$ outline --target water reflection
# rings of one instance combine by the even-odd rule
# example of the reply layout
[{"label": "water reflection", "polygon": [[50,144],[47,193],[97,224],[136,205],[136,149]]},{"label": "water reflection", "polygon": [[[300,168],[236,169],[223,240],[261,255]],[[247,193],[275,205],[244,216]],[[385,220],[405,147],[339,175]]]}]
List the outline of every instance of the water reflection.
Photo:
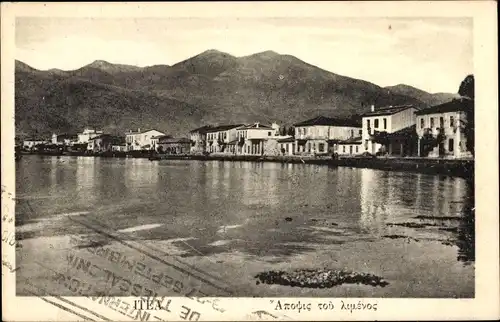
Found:
[{"label": "water reflection", "polygon": [[462,211],[462,219],[459,225],[458,230],[457,242],[456,243],[459,249],[457,259],[462,262],[469,263],[475,261],[475,196],[474,181],[466,181],[465,184],[467,191],[464,207]]}]

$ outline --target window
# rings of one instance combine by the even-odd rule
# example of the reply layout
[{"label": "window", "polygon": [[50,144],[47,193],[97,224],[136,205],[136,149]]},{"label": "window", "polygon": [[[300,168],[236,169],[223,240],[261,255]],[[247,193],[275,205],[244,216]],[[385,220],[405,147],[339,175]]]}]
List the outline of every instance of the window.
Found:
[{"label": "window", "polygon": [[356,146],[355,149],[356,153],[358,153],[358,146]]},{"label": "window", "polygon": [[387,127],[387,119],[385,118],[383,118],[383,129],[386,129]]},{"label": "window", "polygon": [[343,147],[343,153],[347,152],[346,151],[346,147],[344,145]]},{"label": "window", "polygon": [[431,129],[434,128],[434,119],[432,116],[430,119],[430,127]]},{"label": "window", "polygon": [[268,132],[268,136],[271,136],[272,133],[270,132]]},{"label": "window", "polygon": [[361,130],[360,128],[359,133],[358,135],[362,135],[362,128]]},{"label": "window", "polygon": [[454,117],[452,116],[450,116],[450,127],[454,127]]},{"label": "window", "polygon": [[350,130],[350,137],[353,137],[354,135],[354,131],[352,130]]},{"label": "window", "polygon": [[311,143],[308,143],[308,152],[311,152]]},{"label": "window", "polygon": [[319,152],[324,152],[324,143],[319,143],[318,148]]},{"label": "window", "polygon": [[420,120],[420,127],[422,130],[425,126],[425,121],[423,117],[421,117]]},{"label": "window", "polygon": [[285,144],[285,150],[287,154],[289,151],[289,144]]},{"label": "window", "polygon": [[379,119],[375,119],[374,122],[374,128],[378,128],[379,126]]},{"label": "window", "polygon": [[367,127],[369,131],[370,128],[370,120],[367,120]]},{"label": "window", "polygon": [[442,117],[440,117],[440,128],[444,128],[444,118]]},{"label": "window", "polygon": [[448,148],[449,152],[453,152],[454,150],[454,139],[449,139],[448,146]]}]

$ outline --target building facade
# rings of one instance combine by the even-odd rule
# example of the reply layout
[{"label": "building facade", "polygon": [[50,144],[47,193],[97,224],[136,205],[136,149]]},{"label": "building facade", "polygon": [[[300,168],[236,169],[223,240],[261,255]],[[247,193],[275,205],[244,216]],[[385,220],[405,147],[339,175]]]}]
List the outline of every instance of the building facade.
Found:
[{"label": "building facade", "polygon": [[[400,155],[405,155],[412,147],[408,146],[405,142],[400,142],[400,136],[397,132],[410,130],[415,124],[415,112],[418,110],[412,105],[393,106],[378,108],[376,109],[372,104],[371,111],[362,115],[362,130],[363,152],[367,152],[374,155],[380,153],[384,153]],[[384,136],[384,140],[375,138]]]},{"label": "building facade", "polygon": [[82,133],[78,133],[78,143],[80,144],[84,143],[88,143],[90,139],[91,139],[103,134],[103,131],[99,131],[95,129],[93,129],[85,128]]},{"label": "building facade", "polygon": [[462,98],[415,112],[416,118],[416,131],[418,138],[418,155],[425,157],[440,157],[459,158],[472,157],[471,152],[467,150],[467,139],[464,132],[465,127],[467,123],[467,109],[474,109],[474,101],[468,99]]},{"label": "building facade", "polygon": [[57,134],[53,133],[52,138],[52,144],[61,145],[71,146],[74,144],[78,144],[79,142],[78,134]]},{"label": "building facade", "polygon": [[169,154],[173,155],[177,154],[189,154],[191,147],[191,140],[186,138],[173,138],[169,136],[164,136],[159,138],[157,147],[156,151],[161,154]]},{"label": "building facade", "polygon": [[136,132],[131,130],[125,134],[125,139],[127,147],[127,151],[148,150],[152,150],[156,149],[156,145],[158,137],[165,135],[165,133],[154,129],[143,131],[139,128]]},{"label": "building facade", "polygon": [[190,136],[191,144],[190,153],[195,154],[201,154],[205,153],[207,145],[207,131],[212,127],[210,126],[203,126],[201,127],[190,131]]},{"label": "building facade", "polygon": [[294,154],[302,155],[325,155],[337,152],[338,142],[356,137],[360,135],[362,130],[361,126],[361,122],[354,119],[343,119],[320,116],[315,118],[294,124],[295,130],[295,138],[296,142]]},{"label": "building facade", "polygon": [[361,136],[339,142],[338,145],[336,152],[338,156],[352,156],[359,155],[363,153],[362,144],[362,140]]},{"label": "building facade", "polygon": [[36,146],[38,145],[47,144],[49,143],[49,141],[41,138],[29,138],[24,140],[23,141],[23,148],[26,149],[31,149]]},{"label": "building facade", "polygon": [[112,135],[108,134],[104,134],[90,139],[87,145],[87,151],[95,153],[99,153],[112,151],[116,151],[116,146],[124,146],[124,138],[122,137]]},{"label": "building facade", "polygon": [[243,124],[237,124],[233,125],[225,125],[213,127],[206,131],[206,151],[210,153],[225,154],[236,154],[236,150],[238,131],[237,129],[245,125]]},{"label": "building facade", "polygon": [[270,149],[269,145],[266,147],[266,142],[272,139],[277,137],[279,133],[279,125],[274,122],[271,126],[263,125],[259,123],[255,123],[247,126],[243,126],[237,129],[237,144],[236,153],[240,155],[262,155],[266,154],[266,149]]}]

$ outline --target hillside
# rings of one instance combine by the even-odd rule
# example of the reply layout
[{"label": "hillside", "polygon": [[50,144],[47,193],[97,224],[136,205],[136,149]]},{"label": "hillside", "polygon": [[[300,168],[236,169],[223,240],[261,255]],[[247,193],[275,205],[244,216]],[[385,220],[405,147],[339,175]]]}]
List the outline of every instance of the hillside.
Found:
[{"label": "hillside", "polygon": [[252,122],[256,121],[269,122],[276,121],[289,124],[319,115],[332,116],[346,116],[367,111],[372,103],[379,106],[409,103],[422,107],[436,100],[433,95],[422,91],[403,91],[402,86],[383,88],[368,82],[331,73],[291,56],[268,51],[244,57],[236,57],[214,50],[209,50],[172,66],[158,65],[144,68],[101,61],[96,61],[75,71],[63,71],[59,70],[39,71],[21,62],[16,62],[15,90],[16,94],[16,131],[46,135],[54,131],[59,132],[78,131],[87,126],[101,127],[108,131],[120,133],[130,128],[157,128],[174,135],[186,135],[190,129],[206,123]]},{"label": "hillside", "polygon": [[429,105],[438,105],[450,101],[454,98],[458,98],[459,96],[458,94],[448,93],[436,93],[432,94],[416,88],[408,85],[402,84],[397,84],[399,85],[384,87],[393,93],[412,97],[416,98],[423,102],[427,103]]}]

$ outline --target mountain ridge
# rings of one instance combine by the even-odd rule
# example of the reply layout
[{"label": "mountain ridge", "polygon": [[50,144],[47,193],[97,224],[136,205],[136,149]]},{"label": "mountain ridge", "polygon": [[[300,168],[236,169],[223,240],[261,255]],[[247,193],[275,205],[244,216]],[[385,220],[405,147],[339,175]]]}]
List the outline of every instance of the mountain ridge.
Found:
[{"label": "mountain ridge", "polygon": [[[290,124],[320,115],[346,117],[369,110],[371,104],[378,106],[404,104],[412,104],[423,107],[438,99],[431,94],[408,85],[385,88],[367,81],[335,74],[303,61],[291,55],[284,55],[269,50],[247,56],[235,57],[221,51],[210,49],[173,65],[158,65],[142,67],[109,63],[100,59],[73,71],[52,70],[40,71],[20,61],[16,61],[16,131],[46,134],[55,131],[78,131],[88,125],[121,132],[129,128],[154,127],[174,135],[186,135],[190,129],[209,123],[249,123],[264,119]],[[447,99],[444,92],[441,99]],[[43,116],[51,112],[51,117]]]}]

